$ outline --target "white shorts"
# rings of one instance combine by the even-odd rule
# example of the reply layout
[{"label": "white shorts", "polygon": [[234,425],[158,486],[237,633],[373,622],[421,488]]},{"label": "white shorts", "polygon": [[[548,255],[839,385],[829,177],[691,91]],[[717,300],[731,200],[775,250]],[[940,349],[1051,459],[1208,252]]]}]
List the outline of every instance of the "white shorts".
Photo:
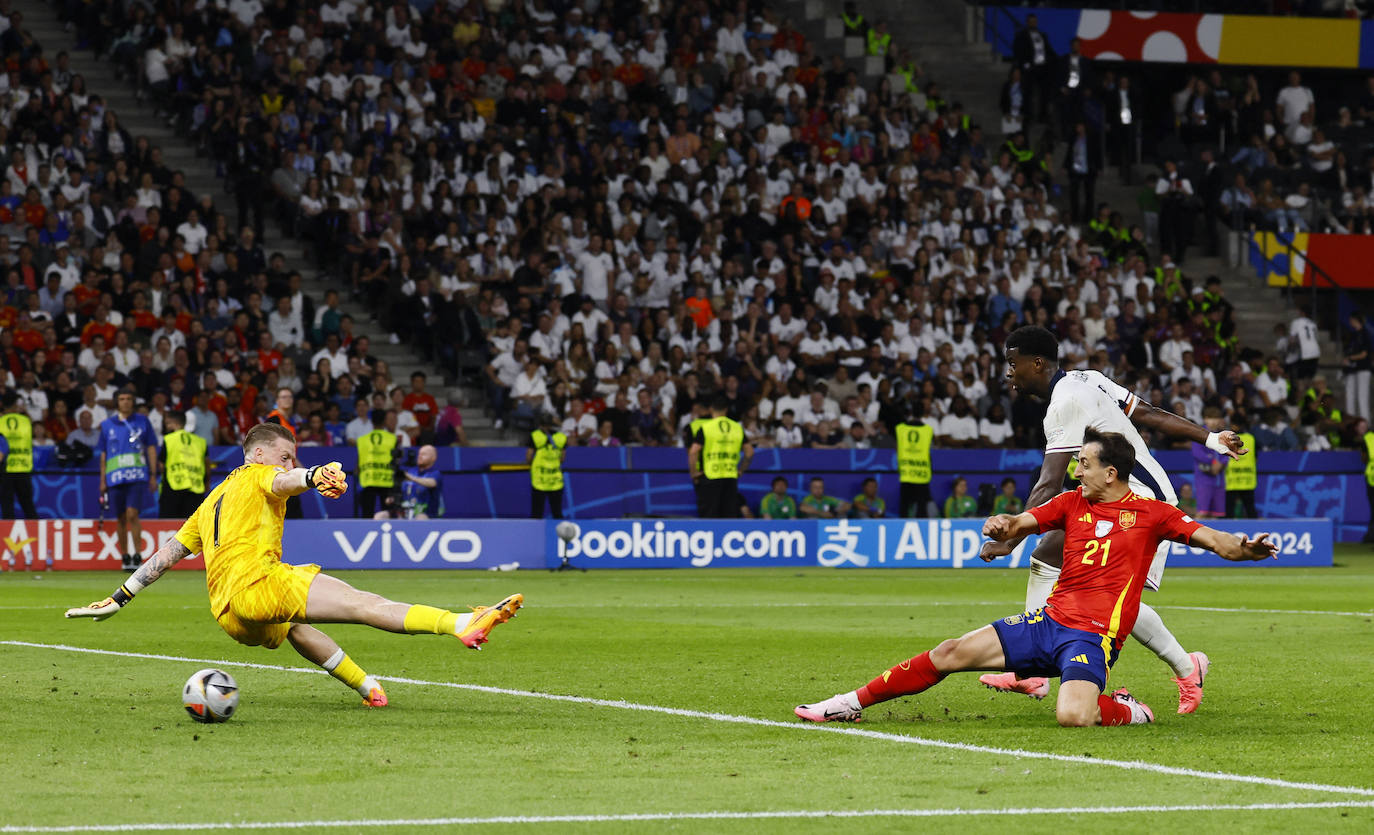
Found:
[{"label": "white shorts", "polygon": [[[1162,581],[1162,577],[1170,548],[1171,542],[1166,540],[1160,543],[1154,556],[1144,584],[1144,588],[1151,591],[1159,591]],[[1129,483],[1133,492],[1144,497],[1165,501],[1175,506],[1178,500],[1169,501],[1169,497],[1160,497],[1155,495],[1154,491],[1147,485],[1139,481],[1136,477],[1132,476]]]},{"label": "white shorts", "polygon": [[1168,554],[1170,550],[1171,542],[1166,540],[1160,542],[1153,559],[1145,581],[1144,588],[1153,591],[1159,591]]}]

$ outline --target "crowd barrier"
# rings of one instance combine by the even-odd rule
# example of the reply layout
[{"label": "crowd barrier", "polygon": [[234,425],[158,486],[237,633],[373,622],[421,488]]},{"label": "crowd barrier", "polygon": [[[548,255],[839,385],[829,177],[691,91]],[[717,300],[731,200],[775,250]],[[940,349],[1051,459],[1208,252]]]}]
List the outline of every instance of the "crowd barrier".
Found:
[{"label": "crowd barrier", "polygon": [[[559,567],[565,557],[572,567],[592,569],[769,566],[852,568],[1015,568],[1025,566],[1037,539],[1030,536],[1009,556],[985,564],[980,558],[982,520],[804,520],[800,521],[586,520],[567,545],[556,536],[554,520],[454,520],[432,521],[287,520],[283,542],[283,560],[296,563],[314,562],[326,569],[539,569]],[[111,521],[83,520],[0,521],[0,534],[7,552],[22,555],[26,548],[39,566],[51,558],[55,570],[119,570],[121,561]],[[1225,520],[1215,526],[1237,534],[1269,533],[1282,549],[1278,560],[1261,563],[1229,563],[1205,551],[1174,543],[1169,564],[1178,567],[1252,566],[1256,567],[1332,566],[1332,522],[1328,519],[1279,519],[1258,521]],[[169,520],[154,520],[144,525],[142,550],[145,555],[175,535],[178,523]],[[183,569],[204,569],[203,560],[192,556],[176,566]]]},{"label": "crowd barrier", "polygon": [[1069,53],[1071,39],[1079,37],[1082,55],[1101,61],[1132,61],[1253,66],[1351,68],[1374,68],[1374,22],[1353,19],[1280,16],[1035,8],[1000,6],[987,9],[984,39],[1006,57],[1010,57],[1014,38],[1030,14],[1037,15],[1038,26],[1058,55]]},{"label": "crowd barrier", "polygon": [[[564,510],[571,519],[695,516],[695,497],[686,474],[686,452],[679,448],[622,448],[569,448],[565,468]],[[1329,518],[1334,521],[1336,541],[1357,541],[1363,536],[1369,517],[1363,462],[1353,450],[1316,453],[1261,452],[1258,457],[1257,509],[1261,518]],[[755,510],[774,477],[784,477],[793,496],[800,501],[813,474],[825,477],[827,493],[847,501],[859,493],[863,479],[872,476],[893,515],[897,514],[899,485],[893,450],[788,450],[760,449],[740,485],[743,496]],[[529,477],[526,471],[501,471],[502,467],[525,462],[524,448],[440,448],[437,465],[442,472],[446,518],[521,519],[529,515]],[[933,450],[932,493],[939,503],[950,493],[955,477],[966,477],[975,496],[983,484],[997,485],[1005,476],[1013,479],[1022,498],[1027,496],[1043,460],[1040,451],[1011,449]],[[36,449],[36,498],[40,517],[68,519],[96,518],[100,513],[95,466],[64,470],[56,467],[49,448]],[[356,480],[350,476],[351,493],[340,501],[328,501],[313,492],[301,497],[305,518],[355,518]],[[356,468],[356,453],[350,448],[306,448],[298,452],[303,465],[339,460],[349,472]],[[1187,451],[1161,451],[1156,454],[1176,486],[1191,479],[1194,465]],[[209,478],[213,486],[243,460],[237,447],[213,447],[210,455],[217,465]],[[150,499],[144,515],[156,516],[155,501]]]}]

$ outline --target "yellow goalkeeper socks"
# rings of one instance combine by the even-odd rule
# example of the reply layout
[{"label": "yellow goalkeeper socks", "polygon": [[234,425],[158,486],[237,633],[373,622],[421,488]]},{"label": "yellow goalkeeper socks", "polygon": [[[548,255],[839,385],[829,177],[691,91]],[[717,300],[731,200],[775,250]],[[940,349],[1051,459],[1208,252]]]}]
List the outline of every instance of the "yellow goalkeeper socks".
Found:
[{"label": "yellow goalkeeper socks", "polygon": [[332,676],[352,689],[357,690],[368,676],[341,648],[321,666]]},{"label": "yellow goalkeeper socks", "polygon": [[409,634],[423,634],[427,633],[456,635],[470,621],[470,616],[457,614],[453,612],[425,605],[412,605],[406,613],[403,623],[403,629]]}]

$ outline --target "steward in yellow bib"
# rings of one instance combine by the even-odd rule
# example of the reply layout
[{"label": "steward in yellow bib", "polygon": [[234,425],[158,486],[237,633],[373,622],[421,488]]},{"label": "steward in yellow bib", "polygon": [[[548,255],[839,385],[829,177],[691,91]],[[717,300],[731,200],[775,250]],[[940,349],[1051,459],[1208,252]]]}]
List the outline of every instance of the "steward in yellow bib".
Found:
[{"label": "steward in yellow bib", "polygon": [[32,471],[32,423],[17,392],[8,391],[1,402],[4,411],[0,416],[0,434],[5,444],[0,450],[3,454],[3,464],[0,468],[0,519],[12,518],[13,505],[17,501],[22,512],[17,518],[38,519],[33,500]]},{"label": "steward in yellow bib", "polygon": [[531,490],[531,518],[539,519],[544,517],[544,506],[547,502],[551,516],[556,519],[563,518],[562,500],[563,496],[564,478],[561,466],[566,455],[567,437],[564,433],[556,431],[553,419],[547,416],[541,421],[541,428],[532,432],[526,454],[526,461],[530,466]]},{"label": "steward in yellow bib", "polygon": [[1255,503],[1255,491],[1257,487],[1257,458],[1258,452],[1254,436],[1249,431],[1248,424],[1242,416],[1233,419],[1233,429],[1244,448],[1248,449],[1249,453],[1228,462],[1224,474],[1227,513],[1235,518],[1258,518]]},{"label": "steward in yellow bib", "polygon": [[887,30],[886,21],[880,21],[876,26],[868,31],[866,35],[866,47],[868,56],[885,57],[888,53],[891,44],[892,36]]},{"label": "steward in yellow bib", "polygon": [[928,508],[931,501],[930,484],[932,476],[931,456],[930,452],[934,433],[933,427],[923,423],[919,415],[914,412],[907,419],[896,427],[897,463],[900,485],[900,500],[899,515],[906,517],[923,517],[929,514]]},{"label": "steward in yellow bib", "polygon": [[841,17],[845,28],[845,36],[866,36],[868,28],[863,14],[857,10],[855,2],[845,2]]},{"label": "steward in yellow bib", "polygon": [[724,395],[718,395],[711,404],[711,417],[698,425],[688,452],[689,473],[694,483],[701,478],[699,513],[702,518],[740,518],[740,503],[738,489],[738,477],[747,467],[753,453],[752,445],[746,442],[741,425],[727,416],[730,403]]},{"label": "steward in yellow bib", "polygon": [[164,450],[159,459],[164,465],[164,475],[159,498],[159,516],[165,519],[186,519],[196,512],[206,493],[207,457],[207,443],[203,438],[185,430],[185,413],[180,411],[169,411],[165,416]]},{"label": "steward in yellow bib", "polygon": [[374,408],[370,414],[373,430],[359,437],[356,443],[358,464],[359,502],[359,518],[374,519],[377,513],[386,511],[387,501],[396,483],[393,451],[397,448],[398,439],[395,433],[386,429],[386,411]]}]

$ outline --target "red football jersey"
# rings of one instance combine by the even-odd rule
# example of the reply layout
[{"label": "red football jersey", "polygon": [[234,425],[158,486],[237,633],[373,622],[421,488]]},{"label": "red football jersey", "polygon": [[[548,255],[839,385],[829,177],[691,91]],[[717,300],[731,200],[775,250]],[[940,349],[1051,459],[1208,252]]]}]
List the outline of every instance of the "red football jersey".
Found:
[{"label": "red football jersey", "polygon": [[1066,531],[1062,572],[1048,601],[1049,615],[1061,625],[1106,636],[1118,646],[1131,631],[1138,613],[1144,583],[1160,541],[1167,540],[1186,542],[1201,525],[1172,505],[1130,493],[1117,502],[1092,504],[1083,497],[1081,489],[1061,494],[1040,506],[1029,510],[1039,523],[1041,533],[1058,528]]}]

